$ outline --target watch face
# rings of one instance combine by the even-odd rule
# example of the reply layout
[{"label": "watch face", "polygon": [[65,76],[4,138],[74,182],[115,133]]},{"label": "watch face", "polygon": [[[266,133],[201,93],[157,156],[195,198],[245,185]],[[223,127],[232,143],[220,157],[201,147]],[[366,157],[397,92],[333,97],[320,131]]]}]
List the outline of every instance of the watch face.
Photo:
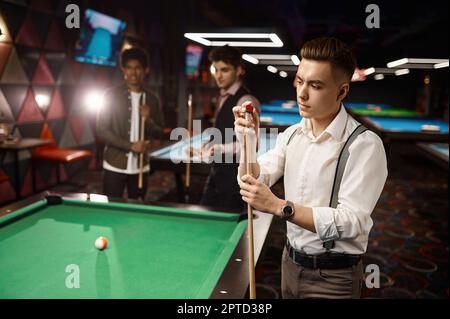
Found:
[{"label": "watch face", "polygon": [[283,209],[284,216],[285,215],[289,215],[287,216],[291,215],[293,210],[292,211],[292,207],[289,206],[285,206]]}]

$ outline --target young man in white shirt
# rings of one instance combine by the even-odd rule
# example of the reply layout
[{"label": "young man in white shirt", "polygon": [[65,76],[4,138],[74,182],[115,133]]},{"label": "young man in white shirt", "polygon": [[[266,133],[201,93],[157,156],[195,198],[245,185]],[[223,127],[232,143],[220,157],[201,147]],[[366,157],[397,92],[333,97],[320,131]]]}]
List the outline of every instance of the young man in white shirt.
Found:
[{"label": "young man in white shirt", "polygon": [[[363,275],[361,256],[366,252],[369,233],[373,223],[370,216],[383,189],[387,176],[386,156],[382,141],[376,134],[367,130],[357,136],[348,149],[349,155],[342,178],[337,198],[337,207],[331,207],[331,197],[338,159],[344,145],[359,123],[348,114],[342,104],[349,91],[349,84],[356,65],[355,59],[349,48],[339,40],[332,38],[319,38],[305,43],[301,50],[301,61],[296,76],[295,83],[300,114],[303,118],[301,122],[290,127],[278,136],[275,148],[255,160],[256,155],[250,158],[252,174],[246,174],[242,155],[238,180],[241,190],[242,199],[257,210],[273,214],[287,220],[287,240],[282,259],[282,298],[360,298]],[[244,133],[248,134],[254,145],[259,131],[258,115],[253,113],[253,123],[244,119],[244,107],[238,106],[232,109],[235,116],[235,131],[243,154]],[[285,199],[278,198],[271,192],[270,187],[284,175]]]},{"label": "young man in white shirt", "polygon": [[[103,181],[103,193],[110,197],[122,197],[125,189],[127,189],[128,198],[135,199],[140,197],[144,200],[146,192],[148,176],[150,171],[148,152],[150,148],[150,138],[162,138],[163,128],[162,117],[158,98],[144,87],[145,77],[149,72],[147,55],[142,49],[133,47],[122,52],[120,62],[125,84],[108,90],[105,95],[105,105],[97,119],[97,134],[105,143],[103,166],[104,170]],[[140,191],[138,187],[139,165],[139,157],[140,153],[144,153],[143,178],[143,186]],[[144,140],[140,140],[139,134],[142,123],[141,117],[145,117]]]}]

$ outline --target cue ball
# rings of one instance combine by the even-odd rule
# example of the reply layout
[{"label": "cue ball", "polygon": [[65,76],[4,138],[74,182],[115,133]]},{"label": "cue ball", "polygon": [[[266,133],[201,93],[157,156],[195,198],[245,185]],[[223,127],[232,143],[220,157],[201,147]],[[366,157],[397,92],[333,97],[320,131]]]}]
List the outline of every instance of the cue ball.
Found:
[{"label": "cue ball", "polygon": [[100,237],[96,239],[95,243],[95,247],[100,250],[103,250],[107,248],[107,243],[108,245],[107,239],[104,237]]}]

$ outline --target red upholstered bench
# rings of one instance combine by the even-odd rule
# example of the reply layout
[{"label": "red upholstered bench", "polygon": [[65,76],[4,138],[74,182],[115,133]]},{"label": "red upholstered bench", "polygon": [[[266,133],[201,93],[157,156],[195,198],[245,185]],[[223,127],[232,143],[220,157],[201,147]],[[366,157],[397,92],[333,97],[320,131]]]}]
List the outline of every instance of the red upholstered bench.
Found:
[{"label": "red upholstered bench", "polygon": [[59,167],[59,164],[69,164],[74,163],[92,156],[92,152],[88,150],[75,149],[55,148],[47,148],[43,147],[43,149],[38,149],[33,152],[32,157],[32,173],[33,187],[33,191],[36,192],[35,166],[34,162],[43,161],[53,163],[57,166],[56,172],[57,180],[57,184],[61,183]]},{"label": "red upholstered bench", "polygon": [[[71,164],[79,161],[84,159],[92,157],[92,152],[88,150],[80,149],[62,148],[58,148],[55,142],[35,149],[32,154],[32,175],[33,191],[36,192],[35,165],[35,163],[40,161],[49,162],[55,164],[57,167],[56,171],[57,181],[58,185],[61,182],[59,168],[59,164]],[[41,133],[41,138],[44,138],[54,140],[53,136],[47,125],[45,125]]]}]

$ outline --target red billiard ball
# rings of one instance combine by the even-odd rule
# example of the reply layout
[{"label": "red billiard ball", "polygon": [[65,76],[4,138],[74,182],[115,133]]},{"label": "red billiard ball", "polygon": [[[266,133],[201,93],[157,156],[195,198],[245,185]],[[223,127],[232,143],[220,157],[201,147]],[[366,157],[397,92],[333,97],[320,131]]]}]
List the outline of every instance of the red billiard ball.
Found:
[{"label": "red billiard ball", "polygon": [[95,243],[95,247],[99,250],[103,250],[107,248],[108,244],[107,239],[104,237],[100,237],[96,239]]}]

